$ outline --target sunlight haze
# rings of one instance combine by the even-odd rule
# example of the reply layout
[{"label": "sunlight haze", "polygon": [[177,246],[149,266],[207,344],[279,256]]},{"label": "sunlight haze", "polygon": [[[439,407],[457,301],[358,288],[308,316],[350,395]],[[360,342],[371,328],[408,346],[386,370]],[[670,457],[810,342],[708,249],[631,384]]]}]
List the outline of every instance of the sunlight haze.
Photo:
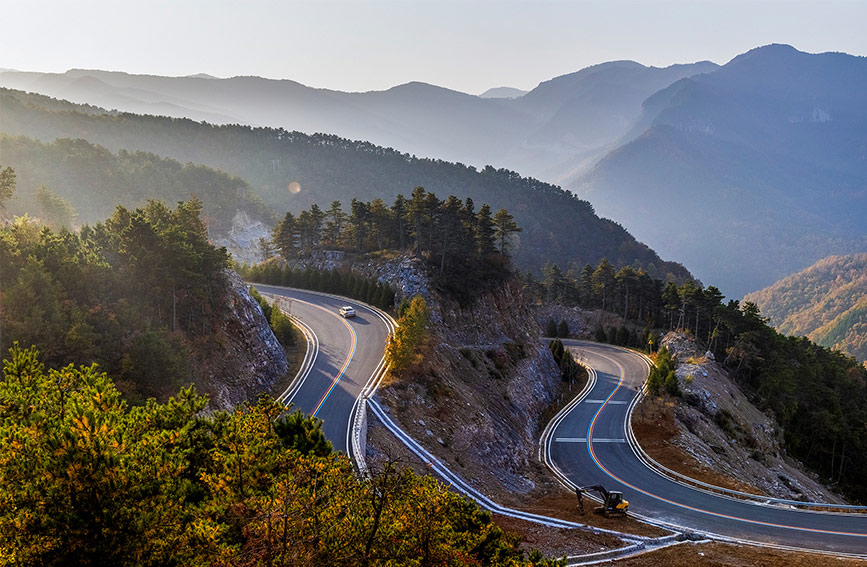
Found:
[{"label": "sunlight haze", "polygon": [[143,74],[178,76],[205,73],[220,77],[251,75],[292,80],[315,87],[349,91],[382,90],[411,81],[420,81],[475,94],[500,85],[529,90],[542,81],[605,61],[630,59],[651,67],[707,60],[722,64],[748,49],[770,43],[787,43],[807,52],[842,51],[856,55],[867,55],[867,35],[862,32],[867,16],[867,3],[855,1],[800,2],[784,1],[749,2],[676,0],[662,1],[491,2],[425,1],[309,2],[248,1],[112,2],[101,0],[75,2],[38,1],[7,3],[4,9],[8,25],[0,39],[0,68],[58,73],[73,68],[101,69]]}]

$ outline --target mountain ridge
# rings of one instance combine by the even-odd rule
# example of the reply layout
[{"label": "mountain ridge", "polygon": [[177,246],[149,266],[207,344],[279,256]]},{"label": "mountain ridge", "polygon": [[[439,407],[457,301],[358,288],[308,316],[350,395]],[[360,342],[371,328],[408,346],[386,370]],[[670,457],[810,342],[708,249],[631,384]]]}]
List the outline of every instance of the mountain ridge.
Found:
[{"label": "mountain ridge", "polygon": [[[600,145],[612,143],[620,133],[606,128],[599,119],[589,140],[581,138],[584,129],[545,124],[557,115],[557,108],[549,108],[539,115],[539,101],[525,95],[517,98],[486,98],[416,81],[382,90],[353,93],[310,87],[292,80],[242,76],[223,79],[137,75],[116,71],[76,69],[62,73],[0,72],[0,86],[131,112],[158,114],[223,124],[281,127],[308,133],[325,132],[352,139],[362,139],[386,147],[394,147],[414,155],[481,166],[490,164],[537,176],[578,152],[594,155]],[[705,69],[679,65],[663,69],[648,67],[632,62],[634,76],[624,80],[633,82],[637,95],[617,102],[616,114],[638,115],[641,100],[659,88],[658,78],[672,73],[677,77]],[[580,83],[583,77],[614,73],[622,63],[596,65],[591,72],[581,70],[545,81],[534,89],[561,91],[571,88],[566,82]],[[82,88],[74,89],[70,82],[87,74],[107,84],[89,95]],[[567,93],[554,97],[565,102],[576,100]],[[597,96],[597,108],[609,97]],[[596,96],[591,87],[586,96]],[[549,179],[556,182],[556,170]]]},{"label": "mountain ridge", "polygon": [[867,253],[832,256],[820,260],[806,269],[791,275],[768,287],[745,296],[743,300],[754,302],[781,333],[808,337],[821,345],[844,351],[862,361],[867,360]]},{"label": "mountain ridge", "polygon": [[[149,152],[181,162],[201,164],[245,179],[276,216],[289,210],[296,214],[316,203],[324,210],[335,200],[341,200],[346,209],[352,197],[368,202],[380,198],[391,204],[398,194],[408,196],[417,185],[441,196],[456,194],[462,199],[469,197],[479,206],[488,203],[494,211],[502,207],[512,214],[522,230],[514,261],[524,269],[540,270],[548,260],[568,268],[572,262],[596,264],[605,256],[617,267],[629,264],[646,269],[652,276],[680,280],[691,277],[681,264],[663,261],[652,249],[632,238],[618,223],[597,217],[592,206],[559,187],[490,166],[480,170],[462,164],[418,158],[391,149],[329,135],[309,135],[277,129],[211,125],[190,120],[119,113],[76,112],[75,107],[35,95],[0,90],[4,111],[0,118],[0,131],[47,141],[86,134],[90,144],[97,144],[113,152]],[[287,189],[293,181],[297,190]]]},{"label": "mountain ridge", "polygon": [[770,284],[830,254],[849,254],[867,248],[867,232],[862,220],[867,211],[867,170],[862,166],[867,156],[867,58],[838,54],[806,54],[788,46],[773,45],[753,50],[711,73],[696,75],[674,82],[644,101],[644,113],[619,147],[598,162],[590,172],[565,181],[564,186],[591,200],[602,215],[617,219],[643,240],[651,243],[665,255],[682,259],[700,278],[716,282],[727,295],[736,296]]}]

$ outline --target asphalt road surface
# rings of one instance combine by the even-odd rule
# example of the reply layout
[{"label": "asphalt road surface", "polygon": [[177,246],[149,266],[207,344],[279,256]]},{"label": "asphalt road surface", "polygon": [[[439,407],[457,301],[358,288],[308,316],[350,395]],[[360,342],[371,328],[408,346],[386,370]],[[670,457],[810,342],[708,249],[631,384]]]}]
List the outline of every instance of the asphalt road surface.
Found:
[{"label": "asphalt road surface", "polygon": [[[376,312],[355,301],[314,292],[259,284],[254,285],[261,292],[289,298],[289,313],[302,321],[315,335],[318,349],[309,374],[286,401],[292,403],[294,408],[323,420],[323,432],[336,450],[349,454],[348,431],[356,401],[367,383],[375,373],[382,359],[389,328]],[[341,305],[350,305],[355,308],[357,316],[345,319],[337,313]]]},{"label": "asphalt road surface", "polygon": [[661,522],[719,536],[800,548],[867,555],[867,514],[818,512],[777,506],[768,506],[701,491],[665,478],[643,465],[627,442],[626,420],[629,403],[637,394],[647,375],[647,365],[638,354],[613,346],[581,341],[564,341],[587,364],[597,371],[597,383],[581,402],[553,429],[549,455],[556,467],[578,486],[601,484],[610,490],[621,490],[630,504],[630,512]]}]

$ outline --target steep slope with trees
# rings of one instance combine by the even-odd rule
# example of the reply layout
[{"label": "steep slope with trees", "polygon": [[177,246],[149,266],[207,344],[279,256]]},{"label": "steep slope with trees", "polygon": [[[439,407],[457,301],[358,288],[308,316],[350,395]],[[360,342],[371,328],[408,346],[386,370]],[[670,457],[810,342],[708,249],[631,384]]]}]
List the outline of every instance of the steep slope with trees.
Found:
[{"label": "steep slope with trees", "polygon": [[728,295],[737,297],[770,284],[829,255],[862,252],[867,246],[867,197],[863,189],[867,181],[867,170],[864,166],[867,119],[867,59],[839,53],[807,54],[788,46],[772,45],[746,52],[714,72],[683,79],[650,97],[644,104],[644,117],[628,136],[632,141],[612,152],[586,176],[563,183],[594,203],[602,214],[614,218],[665,255],[682,259],[702,280],[713,281]]},{"label": "steep slope with trees", "polygon": [[208,241],[199,201],[191,200],[171,209],[153,200],[143,208],[131,210],[121,207],[103,223],[82,227],[79,232],[53,231],[24,217],[0,230],[0,262],[3,279],[0,319],[0,348],[7,349],[14,343],[41,348],[45,363],[56,369],[81,358],[96,362],[117,377],[119,386],[130,399],[140,403],[149,397],[165,399],[186,384],[195,383],[199,389],[212,395],[215,407],[228,407],[257,395],[283,377],[288,367],[285,353],[274,338],[257,304],[250,298],[240,280],[227,269],[229,259],[224,249],[216,249]]},{"label": "steep slope with trees", "polygon": [[374,471],[371,478],[359,480],[346,456],[333,454],[315,419],[285,413],[287,408],[264,396],[257,404],[203,417],[206,400],[187,388],[163,404],[152,400],[142,407],[129,407],[108,375],[93,365],[46,370],[35,349],[23,349],[15,345],[3,362],[3,379],[0,383],[0,482],[4,487],[0,519],[0,546],[3,564],[58,566],[136,565],[140,566],[387,565],[477,565],[525,567],[560,564],[534,556],[531,561],[519,547],[519,538],[498,528],[487,513],[434,480],[389,466]]},{"label": "steep slope with trees", "polygon": [[862,361],[867,360],[867,253],[847,256],[834,256],[823,259],[805,270],[789,276],[769,287],[747,295],[744,300],[754,302],[769,319],[769,323],[784,334],[808,337],[818,344],[840,350],[853,356]]},{"label": "steep slope with trees", "polygon": [[[240,212],[252,218],[270,223],[272,219],[265,204],[255,195],[247,183],[239,178],[205,167],[163,158],[151,153],[120,150],[116,153],[82,139],[59,139],[47,144],[24,137],[12,137],[0,134],[0,152],[5,165],[13,167],[17,177],[15,197],[8,202],[9,213],[20,215],[26,213],[52,222],[52,208],[46,205],[45,192],[60,198],[68,204],[76,222],[94,224],[111,215],[117,205],[132,207],[144,206],[148,199],[157,199],[172,203],[196,197],[200,200],[210,233],[223,236],[231,229],[234,216]],[[56,222],[53,224],[70,228],[70,223]]]},{"label": "steep slope with trees", "polygon": [[87,140],[117,152],[122,149],[155,152],[183,162],[200,163],[232,173],[248,181],[273,211],[291,211],[296,214],[316,203],[321,208],[338,199],[346,208],[353,197],[366,202],[379,198],[388,204],[418,185],[439,195],[451,194],[490,204],[492,210],[507,209],[523,230],[514,254],[517,265],[538,270],[548,260],[562,264],[596,262],[605,256],[618,267],[627,264],[644,267],[650,273],[663,277],[670,273],[679,278],[688,274],[681,265],[662,261],[650,248],[632,238],[619,224],[596,216],[591,205],[558,187],[491,166],[480,170],[460,164],[413,157],[392,149],[326,135],[313,136],[277,129],[230,126],[218,127],[192,121],[125,114],[115,115],[52,110],[58,103],[33,95],[4,91],[0,95],[5,110],[0,117],[0,131],[46,140],[87,134]]},{"label": "steep slope with trees", "polygon": [[[723,366],[755,406],[775,419],[781,431],[786,452],[812,469],[826,482],[836,484],[853,500],[866,501],[867,489],[860,471],[867,465],[867,449],[863,432],[867,422],[867,369],[851,357],[818,345],[803,337],[786,337],[770,327],[754,302],[726,301],[717,288],[689,280],[679,284],[652,279],[627,267],[616,272],[605,260],[595,268],[586,265],[579,276],[565,276],[556,268],[543,282],[525,281],[526,292],[535,303],[548,296],[566,304],[617,313],[618,324],[587,329],[584,336],[599,341],[646,350],[660,348],[660,335],[675,329],[694,338],[699,352],[710,352]],[[661,355],[659,369],[650,377],[652,392],[679,397],[682,390],[670,359]],[[686,399],[686,403],[698,403],[702,400]]]}]

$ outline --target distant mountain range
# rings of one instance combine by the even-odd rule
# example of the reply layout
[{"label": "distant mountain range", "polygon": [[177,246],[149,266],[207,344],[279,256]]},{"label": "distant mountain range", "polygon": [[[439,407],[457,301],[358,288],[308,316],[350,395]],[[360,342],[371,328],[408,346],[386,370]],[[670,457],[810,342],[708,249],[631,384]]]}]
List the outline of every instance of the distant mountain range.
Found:
[{"label": "distant mountain range", "polygon": [[[679,259],[704,281],[734,298],[768,285],[827,256],[867,251],[867,118],[867,59],[839,53],[807,54],[785,45],[767,45],[739,56],[722,67],[710,62],[655,68],[628,61],[604,63],[543,82],[525,95],[502,87],[477,96],[416,82],[379,92],[349,93],[311,88],[292,81],[242,77],[226,79],[195,77],[168,78],[101,71],[74,70],[61,74],[0,72],[0,85],[123,111],[181,117],[221,124],[260,125],[304,132],[326,132],[419,156],[478,166],[489,164],[560,185],[590,202],[601,215],[614,219],[665,256]],[[229,168],[185,147],[174,153],[150,145],[147,150],[225,169],[263,187],[250,165]],[[117,139],[96,142],[115,149],[130,147]]]},{"label": "distant mountain range", "polygon": [[508,98],[506,99],[518,98],[530,92],[511,87],[495,87],[497,88],[492,88],[479,95],[482,98]]},{"label": "distant mountain range", "polygon": [[415,155],[481,166],[492,164],[556,182],[558,175],[574,173],[577,164],[599,157],[626,131],[640,114],[642,100],[681,78],[715,69],[716,65],[707,62],[660,69],[620,60],[591,67],[544,82],[522,97],[522,91],[493,89],[480,97],[414,81],[383,91],[354,93],[312,88],[290,80],[274,80],[255,77],[214,78],[209,76],[164,77],[95,70],[71,70],[64,73],[0,72],[0,86],[126,112],[187,118],[217,124],[239,124],[284,128],[291,131],[334,134],[351,139],[362,140]]},{"label": "distant mountain range", "polygon": [[749,51],[714,72],[682,79],[645,100],[643,114],[619,147],[598,163],[591,172],[567,181],[564,185],[591,201],[601,214],[616,219],[664,255],[678,258],[699,276],[734,298],[772,283],[831,254],[844,254],[867,251],[867,58],[838,53],[806,54],[788,46],[772,45]]},{"label": "distant mountain range", "polygon": [[846,352],[861,361],[867,360],[867,253],[846,256],[834,256],[823,259],[806,269],[790,276],[765,289],[747,295],[744,299],[756,303],[764,316],[768,317],[771,324],[784,334],[809,337],[818,344]]}]

